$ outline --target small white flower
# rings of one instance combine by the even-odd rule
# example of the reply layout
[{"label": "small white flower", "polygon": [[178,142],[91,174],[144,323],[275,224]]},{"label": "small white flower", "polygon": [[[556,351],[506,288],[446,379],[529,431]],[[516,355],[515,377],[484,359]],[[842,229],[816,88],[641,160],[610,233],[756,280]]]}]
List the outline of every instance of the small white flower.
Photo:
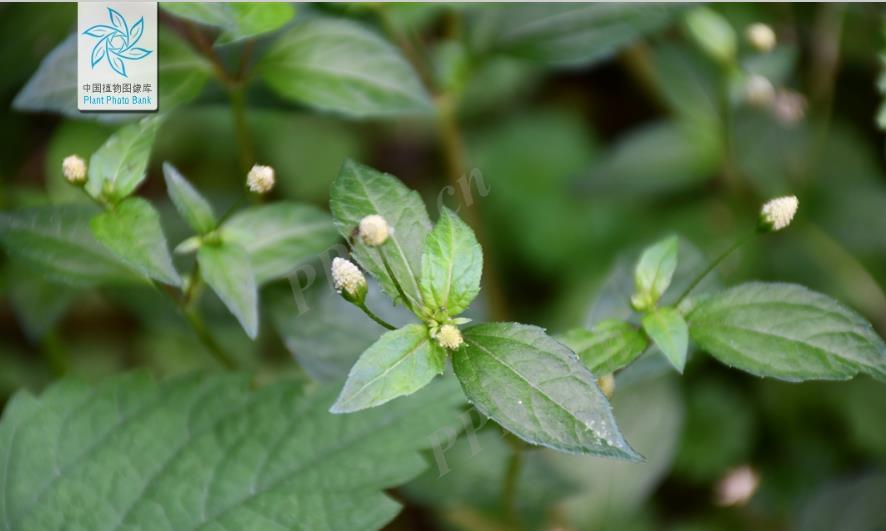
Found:
[{"label": "small white flower", "polygon": [[802,94],[788,90],[779,90],[776,95],[773,105],[773,111],[776,118],[782,125],[792,125],[801,121],[805,116],[807,103],[805,98]]},{"label": "small white flower", "polygon": [[717,490],[716,501],[718,505],[725,506],[742,505],[749,501],[756,491],[760,482],[760,476],[749,466],[745,465],[729,472],[717,483]]},{"label": "small white flower", "polygon": [[63,160],[62,164],[63,174],[66,180],[73,184],[80,184],[85,183],[87,176],[87,166],[85,161],[80,157],[76,155],[69,155]]},{"label": "small white flower", "polygon": [[247,175],[247,185],[250,191],[260,194],[266,193],[274,187],[275,181],[275,176],[274,169],[269,166],[255,164]]},{"label": "small white flower", "polygon": [[436,339],[440,346],[446,349],[454,350],[460,347],[463,342],[463,338],[461,332],[456,326],[449,324],[445,324],[440,327],[435,336]]},{"label": "small white flower", "polygon": [[746,32],[746,37],[751,46],[757,50],[763,52],[771,51],[775,47],[777,40],[776,35],[770,26],[762,23],[754,23],[747,27]]},{"label": "small white flower", "polygon": [[745,98],[747,102],[756,107],[764,108],[772,105],[775,99],[776,93],[774,86],[767,78],[761,75],[755,74],[749,77],[746,82],[744,88]]},{"label": "small white flower", "polygon": [[387,239],[392,231],[385,218],[379,215],[370,215],[363,218],[359,224],[359,235],[365,244],[373,247],[382,245]]},{"label": "small white flower", "polygon": [[347,259],[337,257],[332,260],[331,269],[333,284],[337,292],[351,302],[362,303],[365,298],[367,287],[367,283],[363,274],[358,267]]},{"label": "small white flower", "polygon": [[785,228],[789,226],[798,208],[799,203],[796,196],[786,196],[769,200],[762,208],[760,214],[760,221],[762,226],[770,231],[777,231]]}]

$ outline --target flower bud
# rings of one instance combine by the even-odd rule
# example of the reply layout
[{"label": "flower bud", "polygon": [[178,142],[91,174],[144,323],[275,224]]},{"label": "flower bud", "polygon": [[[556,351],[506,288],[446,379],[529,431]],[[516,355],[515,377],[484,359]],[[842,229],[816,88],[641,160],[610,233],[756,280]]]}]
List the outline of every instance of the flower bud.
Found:
[{"label": "flower bud", "polygon": [[268,192],[274,187],[275,181],[275,176],[274,169],[269,166],[255,164],[247,175],[247,185],[250,191],[260,194],[264,194]]},{"label": "flower bud", "polygon": [[331,271],[334,287],[339,294],[348,301],[357,304],[363,304],[367,291],[367,283],[365,277],[358,267],[348,260],[337,257],[332,260]]},{"label": "flower bud", "polygon": [[73,184],[78,185],[85,183],[87,179],[87,166],[84,160],[80,157],[76,155],[69,155],[63,160],[62,164],[63,174],[66,180]]},{"label": "flower bud", "polygon": [[802,94],[789,90],[779,90],[776,95],[773,105],[773,112],[777,120],[784,125],[792,125],[801,121],[805,116],[807,103],[805,98]]},{"label": "flower bud", "polygon": [[743,505],[749,501],[756,491],[760,482],[760,476],[749,466],[745,465],[731,471],[726,474],[718,483],[716,488],[717,492],[716,501],[718,505],[723,506]]},{"label": "flower bud", "polygon": [[359,236],[366,245],[374,247],[382,245],[388,238],[392,231],[385,218],[379,215],[370,215],[363,218],[359,224]]},{"label": "flower bud", "polygon": [[454,350],[459,348],[463,342],[463,338],[459,329],[455,326],[451,324],[443,324],[438,330],[435,337],[440,346],[449,350]]},{"label": "flower bud", "polygon": [[769,52],[775,47],[777,40],[776,35],[770,26],[762,23],[754,23],[747,27],[746,32],[746,37],[751,46],[755,49],[761,52]]},{"label": "flower bud", "polygon": [[771,82],[766,77],[756,74],[749,76],[744,87],[745,100],[750,104],[756,107],[763,108],[768,107],[773,104],[776,94],[775,89]]},{"label": "flower bud", "polygon": [[798,199],[794,196],[785,196],[769,200],[761,209],[759,223],[760,229],[764,232],[769,232],[781,230],[789,226],[798,208]]},{"label": "flower bud", "polygon": [[603,393],[607,398],[611,398],[613,396],[615,389],[615,380],[612,374],[608,374],[597,379],[598,386]]}]

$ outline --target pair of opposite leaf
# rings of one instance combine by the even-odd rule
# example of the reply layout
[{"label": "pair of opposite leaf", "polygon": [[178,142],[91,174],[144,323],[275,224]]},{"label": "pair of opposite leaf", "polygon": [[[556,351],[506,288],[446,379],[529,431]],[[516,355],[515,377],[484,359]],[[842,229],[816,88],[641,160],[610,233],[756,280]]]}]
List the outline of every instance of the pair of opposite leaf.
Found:
[{"label": "pair of opposite leaf", "polygon": [[[452,211],[444,209],[433,227],[421,198],[394,177],[348,160],[331,188],[331,210],[340,234],[352,242],[352,257],[378,280],[383,290],[395,300],[399,300],[421,321],[384,333],[356,362],[332,411],[336,413],[352,412],[378,405],[419,390],[444,371],[447,355],[452,355],[452,367],[467,396],[477,409],[526,441],[558,449],[635,460],[642,459],[622,438],[607,400],[597,387],[595,377],[584,367],[572,351],[537,327],[514,323],[482,323],[460,329],[468,320],[457,316],[467,308],[479,292],[483,253],[471,229]],[[371,314],[365,306],[365,279],[355,265],[338,258],[332,265],[335,286],[345,298]]]}]

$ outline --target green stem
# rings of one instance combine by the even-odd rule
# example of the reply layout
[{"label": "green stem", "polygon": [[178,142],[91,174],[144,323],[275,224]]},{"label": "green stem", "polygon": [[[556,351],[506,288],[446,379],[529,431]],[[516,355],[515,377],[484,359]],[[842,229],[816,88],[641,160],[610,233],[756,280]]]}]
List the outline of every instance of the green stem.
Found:
[{"label": "green stem", "polygon": [[355,305],[359,308],[369,317],[383,327],[389,330],[394,330],[397,328],[392,325],[381,318],[374,313],[363,303],[358,304],[356,302]]},{"label": "green stem", "polygon": [[244,89],[242,85],[238,85],[230,89],[230,98],[233,117],[239,152],[241,171],[245,176],[254,162],[254,152],[246,118]]},{"label": "green stem", "polygon": [[229,370],[233,370],[237,369],[237,364],[233,357],[223,348],[211,334],[199,314],[195,308],[184,308],[183,311],[191,327],[204,345],[218,362],[225,368]]},{"label": "green stem", "polygon": [[759,233],[755,230],[747,236],[740,238],[709,264],[709,266],[693,280],[675,301],[674,306],[678,306],[705,277],[709,274],[732,253]]},{"label": "green stem", "polygon": [[508,521],[516,524],[518,520],[516,512],[516,493],[523,461],[523,446],[514,445],[511,454],[508,459],[502,486],[502,510],[505,517]]}]

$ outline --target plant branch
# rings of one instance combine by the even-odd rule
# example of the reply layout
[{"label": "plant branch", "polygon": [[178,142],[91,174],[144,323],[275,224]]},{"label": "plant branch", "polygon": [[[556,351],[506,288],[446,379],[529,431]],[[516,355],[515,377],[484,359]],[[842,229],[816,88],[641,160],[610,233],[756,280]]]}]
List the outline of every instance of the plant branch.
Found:
[{"label": "plant branch", "polygon": [[369,309],[365,303],[354,304],[359,308],[369,317],[377,323],[383,327],[389,330],[394,330],[397,328],[392,325],[384,320]]},{"label": "plant branch", "polygon": [[678,306],[704,278],[705,278],[721,263],[736,250],[759,233],[755,230],[748,235],[737,240],[729,247],[709,264],[707,268],[698,275],[686,288],[675,301],[674,306]]},{"label": "plant branch", "polygon": [[502,499],[502,510],[505,518],[512,523],[517,524],[518,520],[515,502],[520,473],[522,468],[524,453],[522,445],[512,445],[512,451],[508,459],[503,479],[501,499]]}]

